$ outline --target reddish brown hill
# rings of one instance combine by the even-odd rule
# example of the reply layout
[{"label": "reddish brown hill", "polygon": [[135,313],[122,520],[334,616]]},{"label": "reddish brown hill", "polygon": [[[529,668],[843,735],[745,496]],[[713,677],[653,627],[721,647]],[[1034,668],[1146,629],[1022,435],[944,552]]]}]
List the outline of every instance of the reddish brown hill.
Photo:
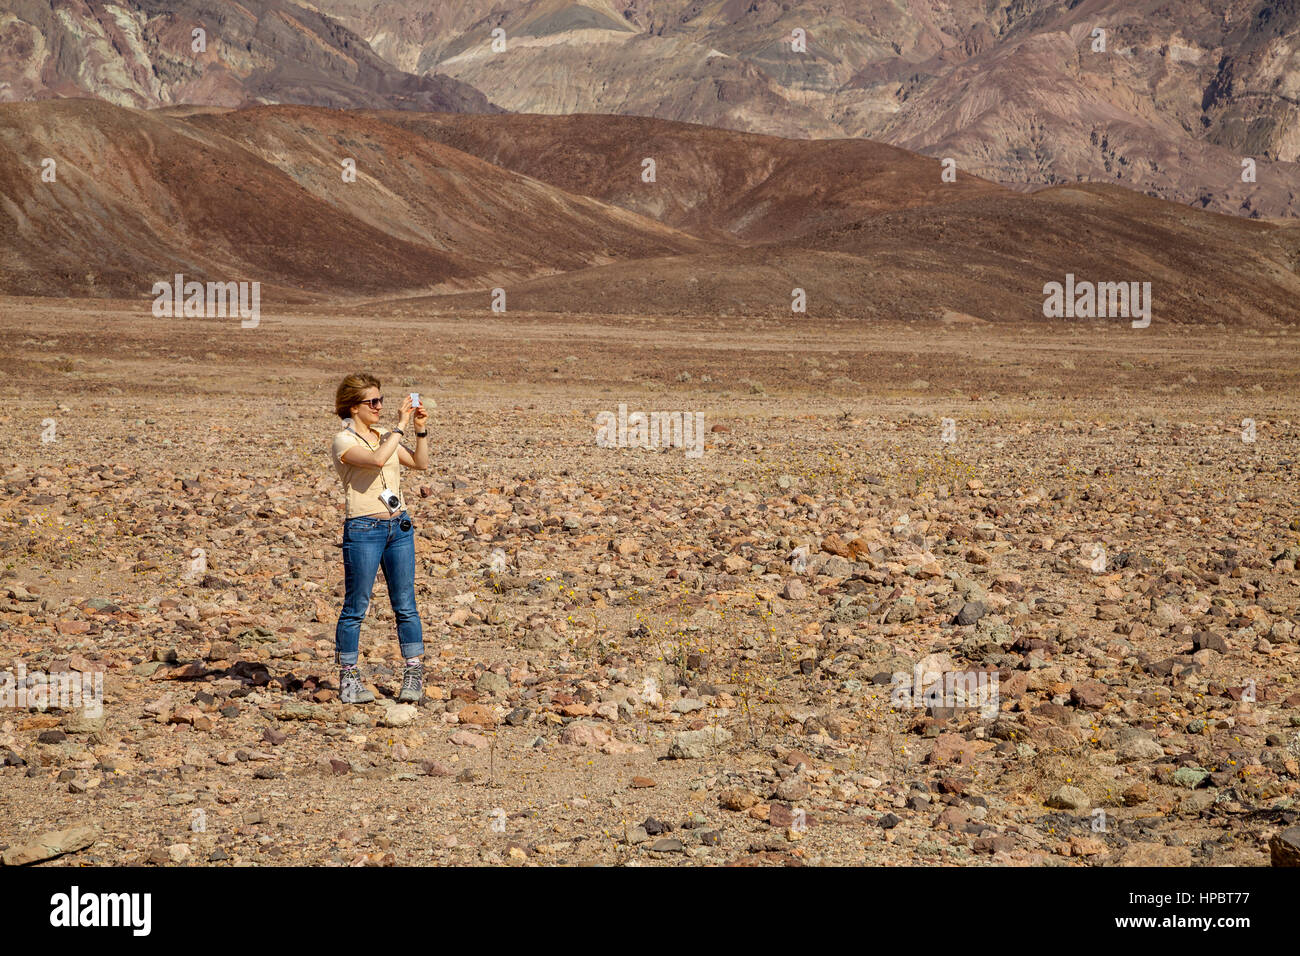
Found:
[{"label": "reddish brown hill", "polygon": [[958,297],[949,307],[986,318],[1040,317],[1044,284],[1073,273],[1081,280],[1115,282],[1152,281],[1156,314],[1173,321],[1229,323],[1300,319],[1300,229],[1205,212],[1108,185],[1057,187],[1005,202],[978,199],[936,211],[916,209],[869,219],[807,237],[798,247],[858,255],[893,275],[928,274],[939,288],[951,285]]},{"label": "reddish brown hill", "polygon": [[[147,296],[153,282],[181,272],[199,279],[255,279],[300,296],[407,298],[410,308],[485,309],[492,286],[505,287],[510,309],[610,313],[789,314],[792,289],[805,289],[809,315],[934,318],[950,310],[990,320],[1041,319],[1044,284],[1072,274],[1093,282],[1151,282],[1159,321],[1295,322],[1300,298],[1300,228],[1216,215],[1107,186],[1061,187],[1023,196],[968,178],[944,185],[936,163],[864,142],[801,143],[638,118],[549,117],[460,117],[340,112],[308,107],[194,108],[144,114],[90,100],[0,106],[0,292]],[[641,182],[639,154],[658,156],[657,183]],[[39,178],[45,156],[58,160],[57,183]],[[356,161],[356,182],[343,182],[342,159]],[[706,240],[675,227],[698,222]],[[478,151],[483,159],[452,147],[444,139]]]},{"label": "reddish brown hill", "polygon": [[[310,108],[264,108],[228,113],[189,110],[177,115],[133,111],[88,99],[0,105],[0,223],[0,291],[21,294],[146,294],[153,282],[179,271],[198,279],[254,279],[316,294],[366,295],[384,292],[488,284],[628,257],[642,257],[701,248],[699,241],[623,210],[568,194],[364,116]],[[357,160],[357,182],[344,183],[340,159]],[[41,181],[42,158],[56,160],[56,182]]]},{"label": "reddish brown hill", "polygon": [[[1003,196],[1009,191],[959,172],[954,183],[942,183],[940,163],[900,149],[865,140],[799,141],[642,117],[599,115],[544,116],[512,114],[480,115],[384,113],[385,120],[491,162],[569,191],[599,198],[698,235],[763,241],[792,237],[853,221],[881,211],[947,204],[979,196]],[[655,160],[655,183],[642,181],[643,160]]]},{"label": "reddish brown hill", "polygon": [[[283,172],[322,203],[400,239],[474,263],[479,281],[579,269],[590,265],[704,248],[704,244],[680,231],[593,198],[560,190],[427,138],[415,128],[390,122],[404,113],[373,114],[300,107],[267,107],[195,116],[186,124],[197,131],[219,132]],[[356,183],[343,183],[342,159],[355,163]]]},{"label": "reddish brown hill", "polygon": [[[512,309],[588,313],[594,300],[612,314],[790,315],[793,288],[805,289],[809,317],[938,319],[950,311],[995,321],[1087,321],[1043,318],[1043,286],[1073,273],[1082,282],[1152,282],[1152,322],[1251,324],[1300,321],[1300,229],[1293,224],[1266,223],[1206,213],[1105,185],[1055,188],[1032,195],[973,199],[941,207],[923,207],[870,217],[806,237],[761,246],[607,266],[528,282],[508,290]],[[482,293],[424,299],[430,308],[483,309],[488,302]]]},{"label": "reddish brown hill", "polygon": [[[420,248],[321,204],[289,177],[225,137],[199,136],[179,119],[115,107],[97,100],[65,100],[0,106],[0,201],[5,223],[0,251],[0,284],[7,293],[67,295],[146,295],[153,283],[179,271],[198,279],[259,280],[312,291],[359,291],[437,283],[473,272],[463,259]],[[55,159],[56,182],[41,181],[42,158]]]}]

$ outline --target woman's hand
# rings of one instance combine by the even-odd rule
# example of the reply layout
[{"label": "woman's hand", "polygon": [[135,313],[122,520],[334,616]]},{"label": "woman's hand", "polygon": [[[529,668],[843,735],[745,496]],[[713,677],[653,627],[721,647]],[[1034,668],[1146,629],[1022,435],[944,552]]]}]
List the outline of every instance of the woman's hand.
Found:
[{"label": "woman's hand", "polygon": [[[404,448],[400,450],[403,457],[403,464],[410,468],[418,470],[426,470],[430,467],[429,448],[429,441],[427,437],[419,437],[419,433],[427,431],[428,412],[424,402],[429,402],[426,398],[420,407],[414,408],[414,419],[417,430],[416,448],[414,454],[409,453]],[[430,403],[436,407],[436,403]]]},{"label": "woman's hand", "polygon": [[409,393],[404,399],[401,408],[399,423],[398,427],[405,431],[407,430],[411,420],[413,407]]}]

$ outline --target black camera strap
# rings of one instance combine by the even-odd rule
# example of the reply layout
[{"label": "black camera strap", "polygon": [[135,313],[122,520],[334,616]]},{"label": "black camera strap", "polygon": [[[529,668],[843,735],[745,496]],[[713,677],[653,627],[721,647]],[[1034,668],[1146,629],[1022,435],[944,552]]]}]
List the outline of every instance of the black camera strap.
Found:
[{"label": "black camera strap", "polygon": [[[361,441],[369,450],[376,451],[380,445],[370,446],[368,441],[358,433],[355,429],[351,419],[347,419],[348,423],[345,427],[345,430],[351,431],[356,438]],[[380,436],[380,440],[379,444],[382,444],[383,436]]]}]

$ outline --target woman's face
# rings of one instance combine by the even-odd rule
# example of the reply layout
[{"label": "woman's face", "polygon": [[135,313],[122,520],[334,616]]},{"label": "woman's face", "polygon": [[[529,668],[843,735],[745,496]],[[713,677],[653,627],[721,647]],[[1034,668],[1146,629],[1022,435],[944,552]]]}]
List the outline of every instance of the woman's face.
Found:
[{"label": "woman's face", "polygon": [[[382,403],[378,409],[372,408],[370,404],[363,404],[352,405],[351,412],[353,420],[362,423],[369,427],[373,426],[381,419]],[[370,386],[363,395],[363,400],[376,399],[380,397],[380,389]]]}]

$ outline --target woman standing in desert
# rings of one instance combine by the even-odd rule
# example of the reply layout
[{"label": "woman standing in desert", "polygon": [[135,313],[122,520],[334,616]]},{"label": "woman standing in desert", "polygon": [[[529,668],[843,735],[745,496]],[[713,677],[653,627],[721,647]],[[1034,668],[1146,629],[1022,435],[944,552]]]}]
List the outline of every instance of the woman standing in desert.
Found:
[{"label": "woman standing in desert", "polygon": [[[362,686],[358,664],[360,628],[367,612],[377,570],[382,567],[397,625],[398,640],[405,663],[399,701],[418,703],[423,699],[423,636],[414,593],[414,530],[400,490],[400,465],[424,471],[429,465],[426,425],[428,414],[424,406],[414,407],[410,395],[402,403],[398,426],[390,431],[378,426],[383,402],[377,377],[361,372],[346,376],[336,391],[335,411],[345,426],[333,438],[331,455],[344,489],[346,509],[342,543],[346,594],[336,629],[336,656],[340,666],[340,697],[343,703],[369,703],[375,696]],[[416,448],[414,455],[401,444],[413,416],[416,428]]]}]

